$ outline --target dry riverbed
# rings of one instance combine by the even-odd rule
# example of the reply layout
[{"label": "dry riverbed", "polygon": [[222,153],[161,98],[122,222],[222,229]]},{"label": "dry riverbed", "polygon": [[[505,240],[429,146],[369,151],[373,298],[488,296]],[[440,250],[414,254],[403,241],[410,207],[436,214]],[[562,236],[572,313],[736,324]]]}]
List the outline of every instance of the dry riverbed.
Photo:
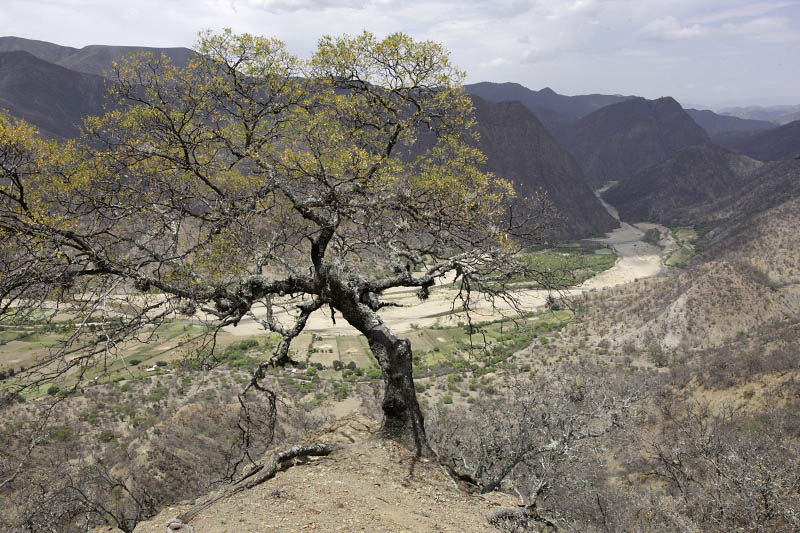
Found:
[{"label": "dry riverbed", "polygon": [[[567,296],[586,291],[599,290],[658,275],[664,271],[664,260],[676,247],[668,229],[657,224],[643,223],[632,225],[621,221],[621,226],[604,237],[592,239],[611,248],[617,256],[617,261],[611,268],[591,278],[569,292]],[[421,327],[450,326],[466,321],[465,314],[453,312],[461,307],[457,291],[441,285],[432,291],[428,300],[422,301],[418,300],[415,290],[403,289],[390,290],[385,293],[385,298],[403,306],[386,308],[380,312],[383,319],[395,332],[403,332]],[[324,308],[311,315],[304,332],[322,335],[358,335],[357,331],[342,320],[332,321],[329,309]],[[497,301],[494,307],[488,301],[480,301],[471,319],[475,322],[492,320],[513,314],[511,306]],[[525,311],[537,311],[542,309],[548,296],[546,291],[535,289],[522,289],[514,295]],[[253,319],[241,320],[238,326],[226,328],[227,332],[237,336],[252,336],[263,332],[263,326]],[[644,242],[645,231],[657,227],[663,238],[658,246]],[[601,200],[611,215],[618,219],[616,209]]]}]

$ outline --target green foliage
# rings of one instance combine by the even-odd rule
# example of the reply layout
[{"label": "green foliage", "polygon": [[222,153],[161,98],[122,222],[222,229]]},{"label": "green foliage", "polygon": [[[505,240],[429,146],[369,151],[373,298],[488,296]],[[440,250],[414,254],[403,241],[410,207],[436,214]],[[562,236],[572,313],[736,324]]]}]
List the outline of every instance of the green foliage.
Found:
[{"label": "green foliage", "polygon": [[50,428],[48,432],[49,438],[55,441],[64,442],[71,439],[73,435],[73,431],[69,426],[63,425],[59,425]]},{"label": "green foliage", "polygon": [[338,400],[343,400],[347,398],[351,392],[350,387],[347,383],[333,382],[332,386],[333,388],[334,398]]}]

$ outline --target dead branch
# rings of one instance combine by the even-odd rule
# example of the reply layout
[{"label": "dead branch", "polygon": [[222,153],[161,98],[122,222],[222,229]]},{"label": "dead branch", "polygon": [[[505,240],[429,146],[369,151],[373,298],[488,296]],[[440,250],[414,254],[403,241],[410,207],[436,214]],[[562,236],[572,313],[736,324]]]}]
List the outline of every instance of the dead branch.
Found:
[{"label": "dead branch", "polygon": [[248,490],[274,477],[277,472],[285,470],[293,466],[292,459],[313,456],[327,456],[333,451],[334,447],[327,444],[314,444],[312,445],[296,445],[286,450],[274,454],[265,462],[255,467],[233,485],[222,489],[178,516],[179,520],[184,523],[188,523],[198,514],[216,502],[243,491]]}]

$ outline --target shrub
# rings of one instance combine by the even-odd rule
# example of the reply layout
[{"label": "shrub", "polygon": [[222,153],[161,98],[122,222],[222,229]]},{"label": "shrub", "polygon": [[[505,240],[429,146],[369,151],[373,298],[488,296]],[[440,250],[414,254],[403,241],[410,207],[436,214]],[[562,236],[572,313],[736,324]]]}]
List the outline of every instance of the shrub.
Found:
[{"label": "shrub", "polygon": [[67,441],[72,437],[73,433],[71,428],[67,426],[56,426],[49,429],[49,437],[54,440],[61,442]]},{"label": "shrub", "polygon": [[158,361],[154,364],[159,367],[164,367],[168,365],[169,364],[165,361]]},{"label": "shrub", "polygon": [[101,431],[97,438],[101,442],[107,443],[112,441],[113,439],[114,441],[115,436],[113,431],[109,429],[104,429],[106,430]]},{"label": "shrub", "polygon": [[451,395],[444,395],[442,398],[442,402],[447,405],[451,404],[453,403],[453,399]]},{"label": "shrub", "polygon": [[238,346],[239,349],[243,351],[248,350],[252,348],[254,348],[258,346],[258,341],[255,339],[246,339],[248,340],[241,341]]},{"label": "shrub", "polygon": [[353,361],[350,361],[345,367],[351,370],[355,370],[357,368],[357,364]]}]

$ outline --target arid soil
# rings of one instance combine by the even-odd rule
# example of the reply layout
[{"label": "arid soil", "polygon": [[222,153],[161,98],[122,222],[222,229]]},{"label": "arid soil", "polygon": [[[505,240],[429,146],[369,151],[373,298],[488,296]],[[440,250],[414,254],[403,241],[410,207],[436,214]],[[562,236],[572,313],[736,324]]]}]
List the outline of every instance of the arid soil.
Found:
[{"label": "arid soil", "polygon": [[[413,453],[395,443],[375,438],[376,423],[367,416],[354,414],[308,437],[306,443],[334,443],[337,447],[331,455],[300,462],[260,485],[215,503],[189,521],[197,533],[340,531],[352,532],[409,531],[483,532],[495,530],[487,523],[486,515],[502,506],[513,507],[518,502],[510,496],[496,493],[483,497],[469,494],[457,489],[453,482],[435,462],[417,459]],[[137,524],[134,533],[163,533],[169,520],[187,510],[191,505],[180,505],[166,508],[151,520]]]}]

